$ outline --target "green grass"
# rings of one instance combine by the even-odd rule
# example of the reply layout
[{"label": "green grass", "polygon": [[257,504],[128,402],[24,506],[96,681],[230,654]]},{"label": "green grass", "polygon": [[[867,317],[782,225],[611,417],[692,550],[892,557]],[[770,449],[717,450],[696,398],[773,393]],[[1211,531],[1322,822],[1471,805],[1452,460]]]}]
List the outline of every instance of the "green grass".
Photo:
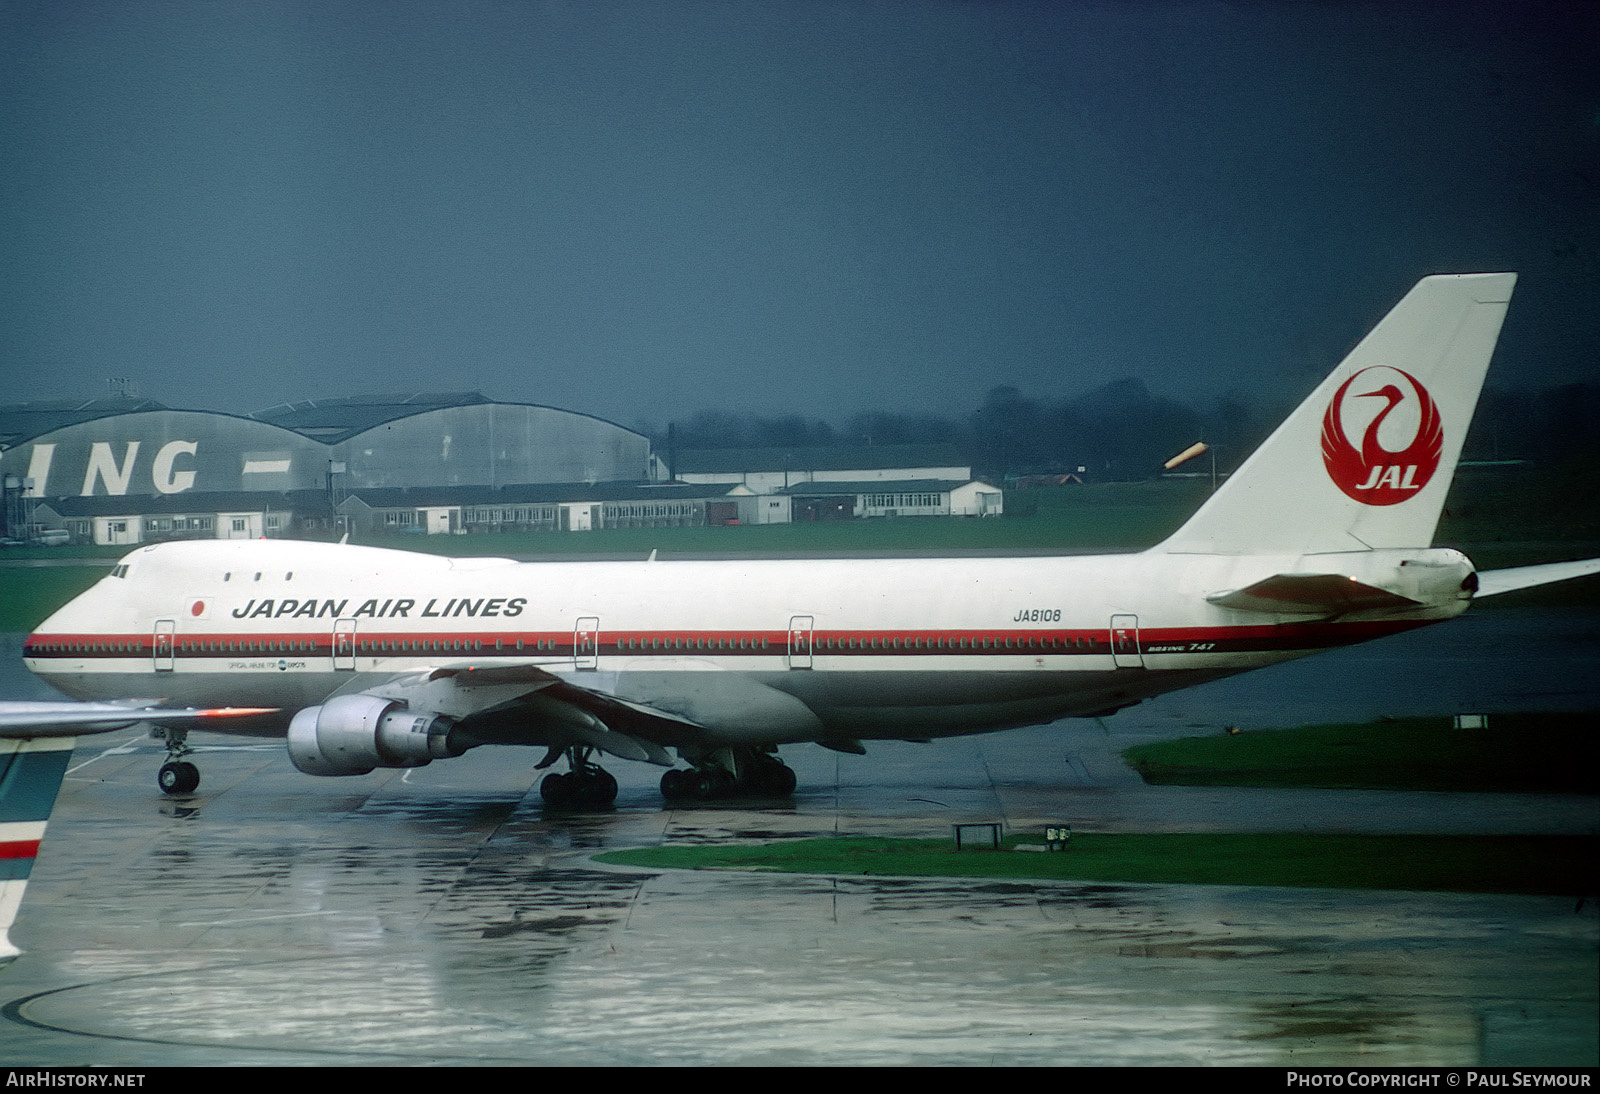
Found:
[{"label": "green grass", "polygon": [[1189,738],[1133,747],[1122,756],[1149,783],[1162,785],[1351,788],[1442,791],[1600,793],[1600,714],[1492,714],[1488,729],[1456,730],[1449,718],[1412,718],[1364,724],[1337,724]]},{"label": "green grass", "polygon": [[135,548],[120,546],[69,545],[60,546],[10,545],[0,547],[0,561],[33,560],[80,562],[96,560],[113,560],[121,557]]},{"label": "green grass", "polygon": [[1173,532],[1204,498],[1204,487],[1188,480],[1046,488],[1011,493],[1019,511],[997,519],[923,517],[719,527],[600,529],[579,533],[553,532],[458,536],[401,535],[363,538],[361,542],[398,549],[451,554],[557,555],[564,554],[632,555],[643,558],[653,549],[663,553],[755,555],[908,550],[1059,550],[1065,552],[1109,552],[1142,550]]},{"label": "green grass", "polygon": [[955,850],[949,840],[903,840],[852,838],[805,839],[757,844],[670,846],[604,853],[597,861],[638,867],[763,870],[840,875],[919,876],[1200,884],[1577,895],[1593,893],[1598,842],[1594,837],[1382,836],[1279,834],[1078,834],[1064,853]]},{"label": "green grass", "polygon": [[109,566],[86,564],[45,567],[21,566],[0,567],[0,631],[29,631],[59,607],[107,575]]}]

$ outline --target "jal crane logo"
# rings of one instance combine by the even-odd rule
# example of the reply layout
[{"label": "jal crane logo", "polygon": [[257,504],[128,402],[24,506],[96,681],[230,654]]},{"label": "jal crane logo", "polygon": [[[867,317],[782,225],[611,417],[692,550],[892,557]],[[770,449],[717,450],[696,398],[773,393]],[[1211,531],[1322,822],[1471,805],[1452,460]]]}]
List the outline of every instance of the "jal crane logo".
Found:
[{"label": "jal crane logo", "polygon": [[[1439,466],[1443,444],[1442,421],[1436,404],[1422,384],[1401,369],[1380,365],[1360,370],[1339,387],[1325,412],[1321,435],[1322,453],[1330,479],[1348,496],[1367,505],[1384,506],[1405,502],[1425,487]],[[1351,442],[1350,434],[1361,429],[1360,447]]]}]

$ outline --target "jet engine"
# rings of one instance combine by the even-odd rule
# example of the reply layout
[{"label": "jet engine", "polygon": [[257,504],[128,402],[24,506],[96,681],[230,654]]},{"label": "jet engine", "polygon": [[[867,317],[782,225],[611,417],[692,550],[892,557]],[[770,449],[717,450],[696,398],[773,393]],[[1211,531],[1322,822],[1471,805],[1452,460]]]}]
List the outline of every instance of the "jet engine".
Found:
[{"label": "jet engine", "polygon": [[460,756],[467,747],[452,738],[453,721],[442,715],[407,710],[402,703],[374,695],[362,693],[337,696],[318,706],[303,709],[293,716],[288,733],[288,750],[294,766],[304,773],[327,776],[363,775],[378,767],[413,767],[426,765],[434,759]]}]

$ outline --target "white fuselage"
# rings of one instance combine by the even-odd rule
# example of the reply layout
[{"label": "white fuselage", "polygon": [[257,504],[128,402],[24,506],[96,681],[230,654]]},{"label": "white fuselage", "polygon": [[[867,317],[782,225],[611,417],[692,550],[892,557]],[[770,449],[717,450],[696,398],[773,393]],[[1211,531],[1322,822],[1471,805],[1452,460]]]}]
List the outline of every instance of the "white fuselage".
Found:
[{"label": "white fuselage", "polygon": [[[1295,557],[1144,554],[1084,557],[518,563],[500,559],[456,559],[360,547],[276,541],[218,541],[157,545],[132,553],[105,579],[44,622],[25,645],[27,665],[67,694],[84,700],[154,694],[188,706],[268,705],[284,712],[253,730],[279,732],[295,710],[407,674],[533,664],[572,683],[686,719],[716,742],[759,744],[835,738],[931,737],[1003,728],[1107,711],[1162,692],[1452,617],[1469,603],[1458,584],[1468,564],[1452,551],[1405,551],[1409,570],[1387,552]],[[1292,570],[1346,573],[1422,600],[1421,607],[1326,616],[1245,612],[1210,604],[1206,596]]]}]

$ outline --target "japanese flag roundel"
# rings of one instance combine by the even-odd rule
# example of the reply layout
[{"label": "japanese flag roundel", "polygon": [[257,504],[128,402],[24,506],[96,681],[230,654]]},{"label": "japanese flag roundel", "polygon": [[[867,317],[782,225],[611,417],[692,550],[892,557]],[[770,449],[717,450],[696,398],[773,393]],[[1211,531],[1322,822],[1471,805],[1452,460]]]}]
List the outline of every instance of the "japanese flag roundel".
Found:
[{"label": "japanese flag roundel", "polygon": [[1388,506],[1409,500],[1425,487],[1439,467],[1443,444],[1442,422],[1436,404],[1424,386],[1406,371],[1380,364],[1358,371],[1337,389],[1324,414],[1321,436],[1322,452],[1328,475],[1344,494],[1367,505]]}]

